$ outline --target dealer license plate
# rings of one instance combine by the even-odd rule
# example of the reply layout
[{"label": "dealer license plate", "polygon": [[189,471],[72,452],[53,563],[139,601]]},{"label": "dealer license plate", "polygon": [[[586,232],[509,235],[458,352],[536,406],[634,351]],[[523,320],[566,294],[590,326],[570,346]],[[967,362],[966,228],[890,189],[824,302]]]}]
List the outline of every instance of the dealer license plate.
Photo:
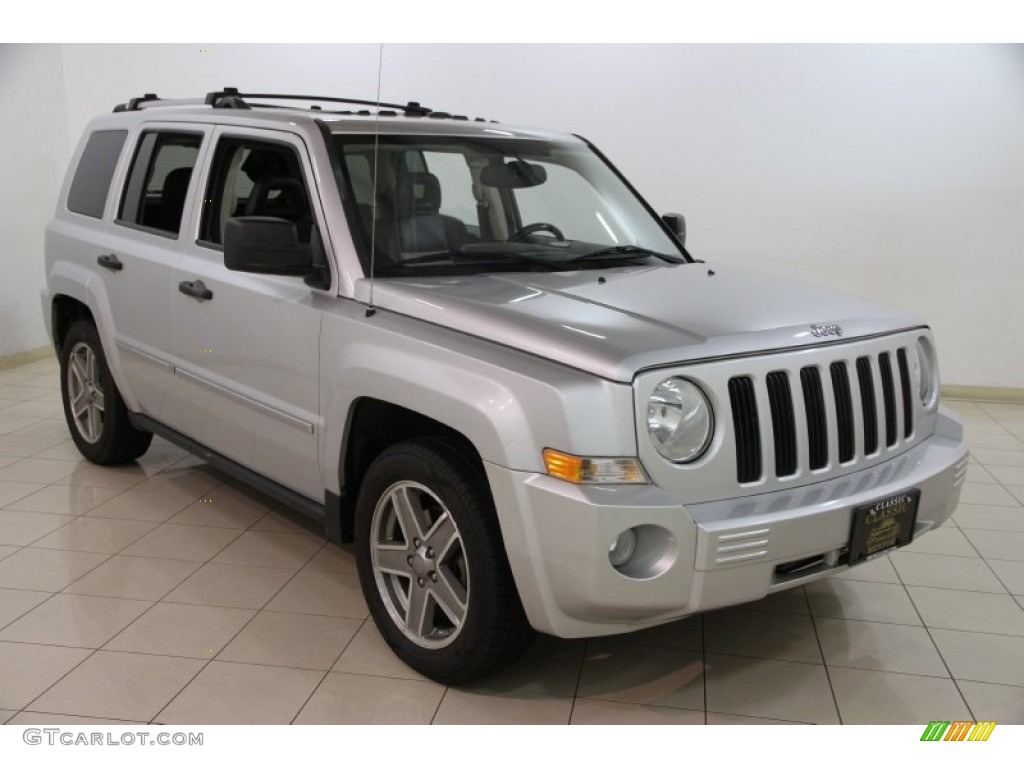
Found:
[{"label": "dealer license plate", "polygon": [[911,489],[854,509],[850,539],[848,564],[852,565],[874,557],[894,548],[904,546],[912,541],[914,526],[920,498],[920,489]]}]

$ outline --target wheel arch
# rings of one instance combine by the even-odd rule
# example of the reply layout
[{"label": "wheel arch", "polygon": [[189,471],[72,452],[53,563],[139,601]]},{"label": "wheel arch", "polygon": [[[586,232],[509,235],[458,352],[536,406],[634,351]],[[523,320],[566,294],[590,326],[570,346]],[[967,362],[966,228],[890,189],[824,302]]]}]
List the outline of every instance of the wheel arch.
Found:
[{"label": "wheel arch", "polygon": [[339,483],[340,491],[336,510],[328,510],[327,530],[331,538],[347,542],[353,541],[354,532],[354,512],[362,479],[375,458],[387,448],[404,440],[429,437],[441,439],[456,448],[473,467],[478,470],[486,482],[483,460],[477,448],[467,436],[458,430],[431,417],[401,405],[368,396],[355,398],[349,409],[344,430],[339,465]]},{"label": "wheel arch", "polygon": [[52,340],[58,355],[61,351],[65,339],[71,327],[79,320],[87,320],[95,326],[96,321],[90,308],[82,301],[66,294],[56,294],[51,303],[51,318]]}]

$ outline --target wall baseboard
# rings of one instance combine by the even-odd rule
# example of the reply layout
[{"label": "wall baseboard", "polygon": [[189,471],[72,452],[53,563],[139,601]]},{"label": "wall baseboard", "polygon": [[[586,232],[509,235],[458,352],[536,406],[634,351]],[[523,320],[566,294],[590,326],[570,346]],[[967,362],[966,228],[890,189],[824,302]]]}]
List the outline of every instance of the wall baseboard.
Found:
[{"label": "wall baseboard", "polygon": [[940,390],[942,398],[980,401],[992,403],[1024,404],[1024,388],[1014,387],[992,387],[969,385],[943,385]]},{"label": "wall baseboard", "polygon": [[38,348],[0,357],[0,370],[6,370],[30,363],[54,357],[55,353],[51,344]]}]

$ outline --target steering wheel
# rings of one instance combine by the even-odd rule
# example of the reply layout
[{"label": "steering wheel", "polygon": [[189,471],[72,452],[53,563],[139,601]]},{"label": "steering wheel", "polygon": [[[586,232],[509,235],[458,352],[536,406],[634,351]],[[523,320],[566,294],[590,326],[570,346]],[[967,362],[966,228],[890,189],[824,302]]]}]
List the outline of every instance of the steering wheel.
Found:
[{"label": "steering wheel", "polygon": [[538,232],[545,231],[554,235],[557,240],[564,241],[566,238],[559,228],[552,224],[544,222],[537,222],[522,227],[515,232],[508,238],[508,242],[519,242],[531,235]]}]

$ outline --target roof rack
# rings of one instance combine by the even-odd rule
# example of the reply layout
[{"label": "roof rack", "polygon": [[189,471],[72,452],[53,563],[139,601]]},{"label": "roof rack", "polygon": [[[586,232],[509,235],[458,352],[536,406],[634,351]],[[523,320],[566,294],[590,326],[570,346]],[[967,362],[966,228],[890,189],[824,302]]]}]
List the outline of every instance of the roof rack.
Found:
[{"label": "roof rack", "polygon": [[[203,101],[187,100],[189,104],[203,103],[213,108],[218,109],[286,108],[278,105],[251,103],[246,99],[261,99],[292,100],[308,102],[327,102],[377,108],[378,116],[426,117],[440,119],[469,120],[467,116],[438,111],[422,106],[419,102],[411,101],[404,105],[392,103],[350,98],[308,95],[262,93],[243,93],[233,87],[226,87],[221,90],[208,93]],[[128,102],[115,106],[113,112],[138,111],[146,106],[165,105],[171,105],[172,101],[159,98],[155,93],[148,93],[141,97],[131,98]],[[367,109],[360,110],[326,111],[315,105],[310,105],[309,109],[334,114],[344,114],[371,115],[375,114]],[[477,122],[489,122],[484,118],[473,118]]]},{"label": "roof rack", "polygon": [[179,106],[196,106],[205,104],[202,98],[171,99],[164,99],[159,97],[153,93],[148,93],[143,96],[129,99],[126,103],[119,104],[114,107],[113,112],[139,111],[149,106],[158,106],[162,107]]}]

